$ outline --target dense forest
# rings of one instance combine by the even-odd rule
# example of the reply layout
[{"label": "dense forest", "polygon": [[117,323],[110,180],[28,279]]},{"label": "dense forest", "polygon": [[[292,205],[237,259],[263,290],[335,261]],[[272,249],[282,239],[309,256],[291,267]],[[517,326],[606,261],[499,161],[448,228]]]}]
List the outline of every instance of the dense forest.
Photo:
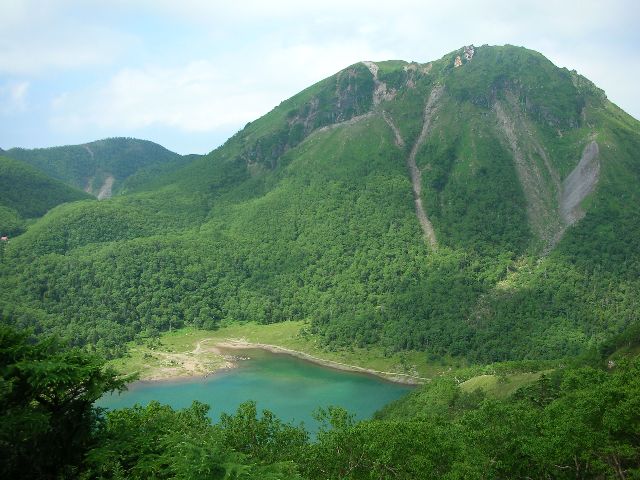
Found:
[{"label": "dense forest", "polygon": [[40,217],[59,204],[92,198],[83,192],[47,176],[25,163],[1,156],[0,158],[0,234],[14,237],[26,229],[26,220]]},{"label": "dense forest", "polygon": [[23,218],[35,218],[43,215],[48,211],[59,204],[92,198],[87,194],[48,177],[26,164],[6,157],[0,157],[0,187],[2,194],[0,201],[0,205],[13,210]]}]

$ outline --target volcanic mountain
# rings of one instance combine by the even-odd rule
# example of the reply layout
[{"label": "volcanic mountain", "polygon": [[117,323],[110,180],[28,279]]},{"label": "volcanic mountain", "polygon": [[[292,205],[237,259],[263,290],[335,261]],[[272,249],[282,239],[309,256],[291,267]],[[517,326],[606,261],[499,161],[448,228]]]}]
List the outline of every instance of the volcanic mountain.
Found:
[{"label": "volcanic mountain", "polygon": [[269,323],[292,319],[308,319],[307,332],[329,348],[380,345],[389,350],[416,349],[435,358],[461,357],[473,361],[563,357],[580,353],[638,321],[640,290],[640,208],[640,123],[609,101],[602,90],[576,72],[557,67],[539,53],[519,47],[467,46],[429,63],[390,61],[357,63],[295,95],[247,126],[210,154],[153,176],[152,187],[99,202],[74,202],[55,208],[5,247],[3,263],[14,288],[2,295],[5,311],[15,324],[60,332],[78,343],[89,342],[109,351],[142,331],[189,325],[213,328],[228,320]]}]

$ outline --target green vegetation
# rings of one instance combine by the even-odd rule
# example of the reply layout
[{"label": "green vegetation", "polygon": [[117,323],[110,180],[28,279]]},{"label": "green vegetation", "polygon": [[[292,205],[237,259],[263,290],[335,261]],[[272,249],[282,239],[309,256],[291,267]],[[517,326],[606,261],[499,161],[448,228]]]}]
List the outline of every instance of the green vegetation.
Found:
[{"label": "green vegetation", "polygon": [[[540,55],[523,48],[482,46],[456,69],[457,51],[427,65],[394,61],[379,63],[378,81],[386,84],[388,97],[374,103],[375,80],[364,64],[356,64],[312,86],[251,123],[206,157],[181,158],[147,142],[113,139],[75,147],[9,152],[74,185],[96,189],[111,174],[121,195],[104,202],[74,201],[50,182],[32,197],[34,173],[16,175],[19,195],[0,202],[1,227],[18,236],[0,245],[0,310],[3,323],[42,334],[57,333],[65,344],[94,352],[45,348],[14,333],[6,333],[0,390],[4,422],[24,422],[24,429],[2,428],[0,446],[9,456],[4,469],[32,469],[35,478],[48,467],[61,475],[100,478],[239,478],[625,478],[638,476],[639,349],[640,239],[640,123],[610,103],[599,89],[575,72],[558,69]],[[50,354],[93,376],[99,370],[95,352],[114,360],[114,365],[142,365],[159,340],[176,354],[186,355],[200,335],[236,337],[298,349],[329,359],[385,370],[399,367],[438,378],[366,422],[354,423],[339,409],[323,412],[328,427],[312,442],[303,430],[283,424],[268,413],[260,417],[251,403],[212,426],[201,404],[180,412],[157,405],[94,416],[86,408],[101,390],[117,386],[107,374],[82,402],[83,432],[72,455],[55,461],[46,448],[29,464],[27,453],[57,431],[68,440],[65,423],[43,403],[40,384],[21,369],[31,357],[46,370]],[[575,224],[560,223],[553,239],[543,238],[534,218],[561,220],[562,183],[576,167],[586,144],[598,142],[598,179],[592,192],[580,202],[584,216]],[[422,201],[439,241],[437,250],[425,243],[416,215],[407,158],[423,130],[425,102],[434,90],[443,92],[429,113],[431,121],[415,159],[421,173]],[[70,374],[50,388],[71,391],[81,376]],[[7,160],[8,172],[28,172]],[[536,200],[537,187],[549,194]]]},{"label": "green vegetation", "polygon": [[0,157],[0,189],[2,193],[0,199],[0,206],[12,210],[23,219],[39,217],[57,205],[68,202],[91,198],[86,194],[66,185],[43,174],[25,163],[5,157]]},{"label": "green vegetation", "polygon": [[308,324],[301,321],[286,321],[272,324],[243,323],[226,325],[214,331],[201,330],[188,327],[163,333],[149,332],[139,335],[127,345],[127,352],[124,356],[110,360],[109,364],[119,372],[128,373],[134,372],[139,374],[142,379],[163,377],[168,358],[174,358],[179,361],[187,359],[196,364],[191,370],[184,368],[178,373],[172,371],[169,375],[179,375],[188,376],[207,373],[224,365],[223,359],[210,350],[219,342],[238,341],[276,346],[313,356],[320,360],[385,372],[391,372],[429,378],[443,373],[449,369],[440,362],[429,361],[422,351],[406,351],[390,353],[377,346],[370,346],[366,348],[353,347],[339,350],[329,349],[318,341],[317,337],[308,334]]},{"label": "green vegetation", "polygon": [[35,342],[28,335],[0,325],[0,455],[3,460],[0,464],[0,475],[4,478],[71,478],[76,476],[84,455],[91,446],[97,419],[93,404],[104,392],[123,388],[129,377],[117,379],[113,370],[105,369],[100,358],[77,349],[72,349],[51,339]]},{"label": "green vegetation", "polygon": [[21,233],[24,231],[24,222],[19,215],[14,209],[3,206],[0,206],[0,232],[4,235],[12,237]]},{"label": "green vegetation", "polygon": [[465,63],[464,68],[454,69],[453,64],[453,57],[460,52],[455,52],[444,57],[447,61],[444,70],[448,75],[447,87],[451,95],[461,102],[468,102],[489,109],[494,101],[493,95],[504,95],[506,91],[516,94],[523,103],[528,114],[544,127],[561,128],[575,128],[579,126],[581,110],[585,105],[589,96],[598,98],[602,93],[581,76],[583,87],[576,86],[578,76],[565,69],[560,69],[542,55],[522,47],[507,46],[499,47],[477,47],[473,60]]},{"label": "green vegetation", "polygon": [[177,411],[153,401],[150,405],[107,412],[94,411],[90,404],[102,393],[123,385],[91,355],[75,350],[64,350],[52,341],[34,342],[4,326],[0,330],[0,422],[0,447],[4,460],[0,466],[4,478],[191,478],[297,479],[532,478],[633,478],[640,473],[640,404],[640,358],[625,359],[607,371],[596,366],[564,367],[540,378],[503,399],[488,398],[480,389],[468,392],[451,376],[442,376],[386,408],[373,419],[355,423],[347,412],[336,407],[316,412],[324,426],[314,440],[301,426],[285,424],[267,410],[259,414],[253,402],[243,403],[235,414],[223,414],[219,423],[213,425],[207,416],[208,406],[196,402],[189,408]]},{"label": "green vegetation", "polygon": [[28,219],[42,216],[51,209],[60,204],[90,198],[88,195],[57,180],[51,178],[25,163],[1,156],[0,157],[0,235],[12,237],[24,233]]},{"label": "green vegetation", "polygon": [[[531,238],[531,233],[527,222],[526,203],[511,154],[496,139],[495,126],[487,121],[482,108],[466,103],[461,106],[453,102],[440,108],[437,126],[417,158],[418,166],[425,169],[422,178],[425,191],[426,207],[440,237],[446,239],[447,244],[463,249],[480,251],[483,255],[520,254],[526,249]],[[460,115],[466,118],[460,127]]]},{"label": "green vegetation", "polygon": [[506,398],[522,387],[534,382],[541,376],[541,372],[527,372],[500,376],[488,374],[470,378],[470,379],[460,384],[460,389],[465,392],[472,393],[478,390],[482,391],[488,396],[498,398]]}]

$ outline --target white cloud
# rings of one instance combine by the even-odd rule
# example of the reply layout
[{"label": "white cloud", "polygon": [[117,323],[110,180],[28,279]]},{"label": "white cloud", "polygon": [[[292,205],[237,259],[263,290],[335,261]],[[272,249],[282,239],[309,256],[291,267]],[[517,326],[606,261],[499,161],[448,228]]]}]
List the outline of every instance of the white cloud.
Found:
[{"label": "white cloud", "polygon": [[28,75],[48,73],[52,70],[77,70],[111,63],[120,55],[138,41],[131,35],[103,25],[100,18],[87,15],[76,14],[76,10],[81,11],[80,5],[67,0],[2,0],[0,11],[2,26],[0,30],[0,75]]},{"label": "white cloud", "polygon": [[151,67],[143,69],[126,69],[119,72],[110,79],[107,84],[78,92],[68,92],[53,101],[54,114],[53,123],[60,129],[79,129],[93,125],[103,128],[114,127],[124,127],[134,130],[148,127],[156,124],[170,126],[188,131],[199,131],[217,128],[224,125],[236,123],[246,117],[257,115],[261,106],[261,99],[239,88],[229,79],[222,78],[220,70],[209,62],[197,61],[178,68]]},{"label": "white cloud", "polygon": [[26,81],[22,81],[18,82],[9,82],[3,85],[0,85],[0,112],[5,115],[23,112],[26,107],[26,103],[27,95],[30,84]]},{"label": "white cloud", "polygon": [[364,58],[378,58],[386,52],[373,52],[362,45],[347,47],[337,44],[320,48],[314,45],[303,44],[272,50],[261,58],[229,57],[217,61],[199,60],[171,68],[155,66],[146,68],[121,70],[104,84],[78,92],[67,92],[55,98],[52,103],[53,114],[52,123],[59,130],[83,129],[93,125],[102,128],[116,127],[134,130],[155,126],[169,126],[189,132],[213,131],[221,128],[236,127],[257,118],[293,94],[349,65],[359,53],[364,52]]}]

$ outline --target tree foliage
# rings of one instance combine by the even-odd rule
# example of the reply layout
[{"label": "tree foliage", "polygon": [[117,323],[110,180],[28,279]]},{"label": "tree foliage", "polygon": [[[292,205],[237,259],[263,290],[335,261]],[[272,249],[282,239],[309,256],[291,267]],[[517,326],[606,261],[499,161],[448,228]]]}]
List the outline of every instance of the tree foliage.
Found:
[{"label": "tree foliage", "polygon": [[91,445],[96,419],[93,403],[108,390],[123,389],[126,379],[118,379],[113,371],[104,368],[103,362],[100,358],[76,349],[69,349],[52,339],[34,342],[28,335],[0,325],[0,456],[3,460],[0,466],[0,473],[3,478],[47,478],[70,477],[76,474],[86,452]]}]

